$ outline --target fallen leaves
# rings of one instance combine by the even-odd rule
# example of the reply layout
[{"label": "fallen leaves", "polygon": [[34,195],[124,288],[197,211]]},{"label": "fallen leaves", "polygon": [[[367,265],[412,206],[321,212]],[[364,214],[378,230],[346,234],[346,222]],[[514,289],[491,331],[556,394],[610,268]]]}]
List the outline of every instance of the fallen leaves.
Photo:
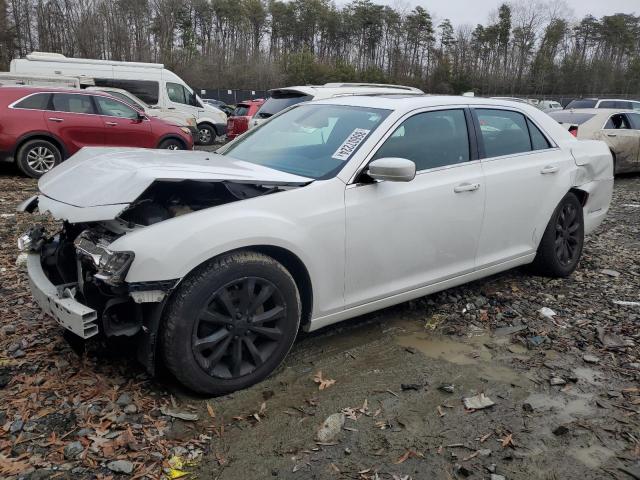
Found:
[{"label": "fallen leaves", "polygon": [[313,379],[315,383],[319,384],[319,390],[324,390],[328,388],[336,383],[336,380],[332,379],[324,378],[322,372],[323,371],[318,371],[315,375]]},{"label": "fallen leaves", "polygon": [[510,433],[509,434],[504,437],[505,438],[500,439],[502,447],[504,448],[508,447],[515,448],[515,445],[513,441],[513,435],[514,434]]},{"label": "fallen leaves", "polygon": [[397,465],[402,463],[406,461],[407,459],[412,458],[424,458],[424,456],[422,453],[412,450],[408,449],[404,454],[395,461],[393,463]]}]

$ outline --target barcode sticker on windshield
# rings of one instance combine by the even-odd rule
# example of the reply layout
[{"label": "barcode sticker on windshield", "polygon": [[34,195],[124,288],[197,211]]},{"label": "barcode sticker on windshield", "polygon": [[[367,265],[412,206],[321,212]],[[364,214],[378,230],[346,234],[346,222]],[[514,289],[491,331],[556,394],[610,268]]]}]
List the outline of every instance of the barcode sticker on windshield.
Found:
[{"label": "barcode sticker on windshield", "polygon": [[366,138],[370,131],[366,129],[356,128],[348,137],[339,147],[332,156],[331,158],[338,160],[346,161],[350,158],[351,154],[355,151],[361,142]]}]

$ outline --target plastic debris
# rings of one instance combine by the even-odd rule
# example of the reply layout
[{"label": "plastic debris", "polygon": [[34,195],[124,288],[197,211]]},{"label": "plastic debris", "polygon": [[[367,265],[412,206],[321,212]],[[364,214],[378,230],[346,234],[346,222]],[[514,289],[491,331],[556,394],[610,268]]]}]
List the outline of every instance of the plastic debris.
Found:
[{"label": "plastic debris", "polygon": [[463,402],[466,408],[472,410],[478,410],[490,407],[496,404],[490,398],[486,396],[482,393],[475,396],[463,398]]},{"label": "plastic debris", "polygon": [[539,308],[538,312],[542,317],[550,319],[551,319],[558,314],[553,310],[547,307],[544,307],[540,309]]},{"label": "plastic debris", "polygon": [[345,422],[345,415],[341,413],[334,413],[328,417],[322,424],[317,432],[316,439],[321,442],[330,442],[335,440],[343,427]]},{"label": "plastic debris", "polygon": [[171,417],[180,419],[186,421],[197,421],[199,418],[197,414],[177,411],[172,409],[164,406],[160,408],[162,415],[166,415]]}]

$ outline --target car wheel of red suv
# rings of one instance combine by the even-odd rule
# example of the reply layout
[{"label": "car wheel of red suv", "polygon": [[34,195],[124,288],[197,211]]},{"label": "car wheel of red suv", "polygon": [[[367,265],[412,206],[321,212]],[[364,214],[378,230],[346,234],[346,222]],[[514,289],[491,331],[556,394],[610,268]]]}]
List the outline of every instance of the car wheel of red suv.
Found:
[{"label": "car wheel of red suv", "polygon": [[48,141],[40,139],[35,139],[26,142],[19,150],[17,154],[17,164],[20,170],[25,174],[33,178],[38,178],[45,174],[62,161],[62,155],[58,147]]},{"label": "car wheel of red suv", "polygon": [[179,140],[175,139],[167,139],[163,141],[159,145],[158,149],[178,150],[183,150],[185,149],[185,145]]}]

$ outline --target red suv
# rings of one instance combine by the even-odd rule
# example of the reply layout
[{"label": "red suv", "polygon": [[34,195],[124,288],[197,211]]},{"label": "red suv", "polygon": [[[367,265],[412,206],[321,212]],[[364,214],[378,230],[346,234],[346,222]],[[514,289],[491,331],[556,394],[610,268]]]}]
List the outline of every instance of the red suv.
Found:
[{"label": "red suv", "polygon": [[149,117],[125,103],[105,93],[94,91],[24,87],[0,87],[0,160],[15,161],[20,169],[29,176],[38,178],[62,161],[86,146],[107,146],[176,149],[193,149],[193,140],[188,128],[174,126],[160,119]]},{"label": "red suv", "polygon": [[265,101],[264,99],[257,99],[253,100],[246,100],[236,105],[236,107],[231,115],[228,119],[227,124],[227,139],[232,140],[241,134],[248,130],[249,120],[253,117],[260,107]]}]

